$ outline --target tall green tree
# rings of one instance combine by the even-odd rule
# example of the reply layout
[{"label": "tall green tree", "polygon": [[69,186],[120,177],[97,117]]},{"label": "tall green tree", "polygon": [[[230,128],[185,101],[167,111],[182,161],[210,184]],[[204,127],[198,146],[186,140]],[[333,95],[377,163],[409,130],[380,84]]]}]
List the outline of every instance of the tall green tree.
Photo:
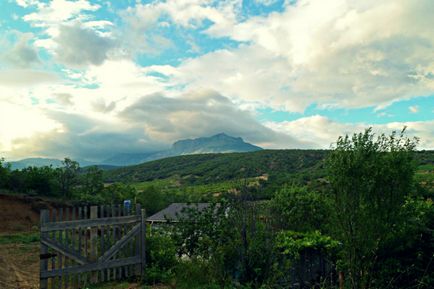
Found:
[{"label": "tall green tree", "polygon": [[372,271],[376,262],[379,247],[396,232],[402,221],[402,210],[407,194],[411,192],[415,167],[413,160],[413,154],[418,140],[405,137],[405,128],[398,134],[394,131],[389,137],[383,134],[376,136],[370,128],[363,132],[349,136],[339,137],[335,146],[327,160],[327,167],[333,200],[334,228],[337,239],[343,241],[342,264],[348,273],[349,286],[354,289],[365,288],[370,288],[372,281]]},{"label": "tall green tree", "polygon": [[73,187],[77,184],[78,180],[78,177],[80,168],[79,163],[68,158],[65,158],[62,162],[63,166],[57,169],[58,180],[59,182],[61,194],[66,198],[72,197],[71,196]]},{"label": "tall green tree", "polygon": [[92,166],[88,168],[87,168],[86,172],[82,177],[81,184],[82,182],[82,192],[85,194],[90,195],[94,195],[101,194],[101,193],[104,188],[103,177],[103,171],[96,166]]},{"label": "tall green tree", "polygon": [[10,164],[7,163],[6,165],[4,162],[4,158],[0,158],[0,188],[4,188],[7,187],[10,173]]}]

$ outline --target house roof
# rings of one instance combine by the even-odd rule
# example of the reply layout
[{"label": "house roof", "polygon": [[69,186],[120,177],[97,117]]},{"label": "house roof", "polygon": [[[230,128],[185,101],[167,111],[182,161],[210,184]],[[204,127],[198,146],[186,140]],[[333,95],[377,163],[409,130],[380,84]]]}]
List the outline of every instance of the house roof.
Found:
[{"label": "house roof", "polygon": [[189,208],[193,209],[197,209],[201,211],[209,207],[211,203],[173,203],[164,209],[147,218],[148,223],[149,222],[178,222],[180,217],[184,216],[186,213],[182,210]]}]

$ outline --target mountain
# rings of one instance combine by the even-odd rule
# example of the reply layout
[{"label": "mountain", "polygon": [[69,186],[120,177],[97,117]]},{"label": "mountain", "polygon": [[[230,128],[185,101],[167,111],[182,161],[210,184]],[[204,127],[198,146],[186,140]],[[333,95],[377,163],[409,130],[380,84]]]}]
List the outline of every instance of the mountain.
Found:
[{"label": "mountain", "polygon": [[16,170],[16,169],[20,170],[24,168],[32,166],[36,167],[51,166],[55,167],[60,167],[62,166],[61,162],[63,161],[57,159],[45,158],[28,158],[24,159],[22,159],[22,160],[9,162],[11,166],[11,169]]},{"label": "mountain", "polygon": [[239,152],[249,152],[263,150],[260,147],[247,143],[240,137],[234,137],[227,135],[224,132],[210,137],[204,137],[193,139],[187,139],[176,141],[169,150],[137,154],[117,154],[103,161],[104,164],[119,166],[133,165],[169,157],[184,155],[199,154]]},{"label": "mountain", "polygon": [[[27,167],[36,167],[51,166],[55,168],[61,167],[62,165],[62,160],[49,158],[27,158],[18,161],[14,161],[8,162],[11,166],[11,169],[16,170],[20,170]],[[79,159],[81,160],[77,160],[81,167],[96,165],[96,163],[85,160]]]},{"label": "mountain", "polygon": [[[133,154],[121,153],[115,155],[99,163],[89,161],[82,159],[74,159],[83,167],[92,166],[96,165],[102,169],[112,169],[119,166],[125,166],[134,165],[164,158],[183,155],[210,153],[246,152],[262,150],[260,147],[247,143],[241,137],[232,137],[221,133],[210,137],[204,137],[193,139],[180,140],[174,143],[171,148],[167,150]],[[9,162],[12,169],[22,169],[31,166],[40,167],[47,166],[51,166],[55,168],[62,166],[62,160],[50,158],[27,158],[17,161],[13,161]]]},{"label": "mountain", "polygon": [[232,137],[222,133],[216,135],[209,137],[205,137],[193,139],[187,139],[178,141],[173,144],[171,150],[174,155],[198,154],[205,153],[217,153],[240,152],[246,152],[262,150],[260,147],[247,143],[240,137]]},{"label": "mountain", "polygon": [[117,166],[125,166],[132,165],[145,162],[151,160],[152,160],[156,159],[151,157],[156,154],[154,153],[156,152],[151,152],[149,153],[141,153],[135,154],[123,153],[117,154],[109,158],[104,160],[103,163],[105,164]]}]

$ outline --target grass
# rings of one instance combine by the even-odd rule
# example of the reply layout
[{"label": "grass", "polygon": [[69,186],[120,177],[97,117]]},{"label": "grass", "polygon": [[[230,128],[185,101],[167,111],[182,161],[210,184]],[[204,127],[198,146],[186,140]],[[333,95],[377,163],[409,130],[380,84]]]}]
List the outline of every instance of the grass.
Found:
[{"label": "grass", "polygon": [[33,232],[29,233],[21,233],[4,235],[0,235],[0,244],[28,244],[32,243],[39,242],[40,238],[39,232]]},{"label": "grass", "polygon": [[173,178],[169,178],[165,179],[158,179],[150,181],[140,182],[131,183],[131,186],[138,190],[138,191],[143,190],[152,186],[164,192],[170,192],[189,191],[187,192],[193,191],[199,193],[216,193],[230,190],[238,187],[245,181],[249,183],[255,182],[255,178],[248,178],[244,180],[229,180],[209,183],[207,184],[196,184],[192,185],[188,184],[183,184],[179,179]]},{"label": "grass", "polygon": [[434,172],[434,164],[426,164],[418,166],[418,171],[430,171]]}]

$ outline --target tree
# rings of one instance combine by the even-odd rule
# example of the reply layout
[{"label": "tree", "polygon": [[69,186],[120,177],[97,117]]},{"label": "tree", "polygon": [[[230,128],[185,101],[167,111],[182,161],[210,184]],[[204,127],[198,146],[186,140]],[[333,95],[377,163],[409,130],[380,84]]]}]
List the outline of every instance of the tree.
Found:
[{"label": "tree", "polygon": [[58,179],[60,187],[61,193],[66,199],[72,195],[72,190],[73,186],[77,184],[79,169],[80,171],[79,163],[68,158],[65,158],[62,162],[63,167],[58,168],[57,171]]},{"label": "tree", "polygon": [[0,188],[4,188],[7,187],[10,173],[10,164],[8,163],[4,164],[4,158],[0,158]]},{"label": "tree", "polygon": [[313,191],[308,190],[306,187],[299,187],[295,186],[287,187],[285,186],[282,190],[278,191],[271,200],[271,207],[274,221],[280,228],[292,230],[300,232],[305,232],[318,230],[322,230],[328,222],[328,220],[330,209],[329,199],[323,194]]},{"label": "tree", "polygon": [[413,153],[418,140],[405,137],[405,127],[400,134],[393,132],[389,137],[382,134],[377,136],[369,129],[352,136],[339,137],[334,149],[327,158],[327,167],[333,201],[334,223],[334,232],[337,239],[343,241],[342,264],[349,274],[350,287],[354,289],[363,288],[369,288],[372,280],[372,271],[376,262],[378,249],[384,242],[394,234],[402,221],[402,209],[405,202],[406,195],[410,193],[415,169],[413,161]]},{"label": "tree", "polygon": [[142,191],[137,193],[136,200],[134,201],[141,203],[144,207],[145,208],[148,215],[150,215],[154,214],[162,209],[168,205],[165,194],[156,188],[156,187],[152,185],[147,187],[142,190]]},{"label": "tree", "polygon": [[88,168],[87,168],[86,172],[83,176],[82,185],[83,193],[87,194],[88,195],[96,195],[101,193],[104,188],[103,177],[103,171],[96,166],[92,166]]},{"label": "tree", "polygon": [[34,193],[38,195],[49,195],[53,196],[57,194],[58,190],[57,186],[55,179],[56,178],[55,171],[51,166],[46,166],[42,167],[28,167],[23,169],[19,172],[23,181],[22,185],[23,185],[22,189],[26,193]]}]

